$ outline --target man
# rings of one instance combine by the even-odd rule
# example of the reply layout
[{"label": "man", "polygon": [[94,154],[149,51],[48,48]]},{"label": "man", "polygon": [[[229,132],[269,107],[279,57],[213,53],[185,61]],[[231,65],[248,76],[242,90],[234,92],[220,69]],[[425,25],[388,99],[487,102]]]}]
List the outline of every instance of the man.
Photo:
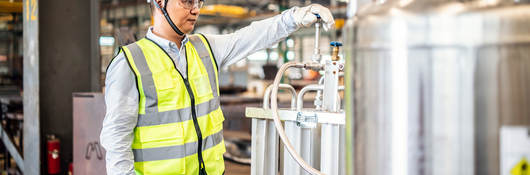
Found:
[{"label": "man", "polygon": [[221,35],[188,35],[193,29],[199,15],[199,8],[204,4],[199,0],[152,0],[154,25],[147,32],[146,37],[132,44],[120,48],[120,52],[109,65],[107,72],[105,97],[107,110],[101,134],[101,142],[106,151],[107,173],[111,175],[152,174],[167,174],[218,175],[224,173],[224,165],[223,154],[225,150],[222,134],[222,123],[224,119],[219,103],[218,74],[220,68],[234,63],[259,50],[264,49],[278,42],[301,27],[308,27],[317,21],[316,15],[321,16],[325,29],[333,26],[334,20],[328,9],[316,4],[301,8],[295,7],[285,11],[281,14],[252,24],[231,34]]}]

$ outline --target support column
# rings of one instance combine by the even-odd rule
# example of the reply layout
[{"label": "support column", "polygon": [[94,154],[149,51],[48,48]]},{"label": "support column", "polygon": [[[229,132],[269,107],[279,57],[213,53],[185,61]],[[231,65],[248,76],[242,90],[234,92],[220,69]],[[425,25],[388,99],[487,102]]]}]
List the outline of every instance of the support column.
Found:
[{"label": "support column", "polygon": [[24,164],[21,168],[25,175],[36,175],[40,174],[40,157],[41,153],[40,144],[40,101],[39,90],[40,90],[39,79],[39,5],[38,7],[39,0],[23,0],[23,47],[24,51],[23,56],[23,105],[24,119],[23,130],[23,140]]}]

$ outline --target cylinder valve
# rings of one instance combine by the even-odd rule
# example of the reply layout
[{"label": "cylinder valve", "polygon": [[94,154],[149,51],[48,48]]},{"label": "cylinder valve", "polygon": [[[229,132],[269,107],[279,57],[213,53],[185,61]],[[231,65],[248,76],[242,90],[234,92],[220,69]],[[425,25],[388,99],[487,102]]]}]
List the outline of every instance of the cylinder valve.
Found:
[{"label": "cylinder valve", "polygon": [[339,49],[341,45],[342,47],[342,43],[335,41],[333,41],[329,44],[333,47],[331,60],[333,61],[337,61],[341,59],[340,58],[338,55],[339,53]]}]

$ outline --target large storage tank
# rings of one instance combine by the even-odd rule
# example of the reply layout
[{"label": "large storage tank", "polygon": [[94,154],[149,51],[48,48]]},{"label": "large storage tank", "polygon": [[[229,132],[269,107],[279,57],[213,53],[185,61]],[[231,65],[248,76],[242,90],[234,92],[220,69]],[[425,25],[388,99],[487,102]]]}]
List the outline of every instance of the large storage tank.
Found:
[{"label": "large storage tank", "polygon": [[344,30],[347,67],[347,100],[346,104],[348,125],[348,162],[349,174],[364,175],[468,175],[472,174],[481,175],[506,174],[500,167],[500,133],[501,127],[523,126],[530,127],[530,4],[524,0],[503,1],[495,0],[460,1],[420,0],[395,0],[371,2],[360,5],[355,3],[360,1],[352,0],[348,12],[350,17]]}]

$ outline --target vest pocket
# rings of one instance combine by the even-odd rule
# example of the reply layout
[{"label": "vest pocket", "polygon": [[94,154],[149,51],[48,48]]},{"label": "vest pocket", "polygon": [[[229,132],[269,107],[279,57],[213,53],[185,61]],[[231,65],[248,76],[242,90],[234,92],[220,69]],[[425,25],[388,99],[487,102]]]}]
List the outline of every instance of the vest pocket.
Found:
[{"label": "vest pocket", "polygon": [[161,112],[178,109],[185,107],[189,103],[189,99],[187,98],[185,86],[183,82],[179,77],[177,70],[164,70],[164,71],[153,73],[154,82],[156,91],[156,97],[158,104],[157,103],[158,112]]},{"label": "vest pocket", "polygon": [[216,133],[222,130],[223,129],[223,125],[224,117],[221,110],[219,109],[208,114],[209,122],[209,127],[207,127],[206,132],[207,135],[211,135]]},{"label": "vest pocket", "polygon": [[135,168],[138,174],[143,174],[147,175],[152,174],[186,174],[186,166],[185,153],[181,153],[186,150],[181,148],[184,144],[183,128],[181,123],[173,123],[169,124],[141,127],[137,127],[135,130],[135,138],[132,147],[134,149],[146,150],[141,152],[143,160],[135,160]]},{"label": "vest pocket", "polygon": [[158,161],[140,162],[135,162],[135,166],[136,174],[139,175],[182,175],[186,174],[186,162],[185,158],[180,158],[182,159],[170,159]]},{"label": "vest pocket", "polygon": [[192,86],[193,84],[195,96],[199,98],[202,97],[206,96],[210,96],[212,95],[212,91],[208,75],[200,75],[193,77],[190,79],[191,81]]},{"label": "vest pocket", "polygon": [[153,75],[155,86],[157,90],[165,90],[175,88],[176,84],[175,80],[172,78],[171,73],[172,72],[166,71],[161,71],[163,72],[154,73]]},{"label": "vest pocket", "polygon": [[181,123],[173,123],[169,124],[165,124],[152,126],[137,127],[135,133],[135,142],[143,148],[163,147],[168,146],[183,145],[184,143],[183,127],[182,127]]}]

